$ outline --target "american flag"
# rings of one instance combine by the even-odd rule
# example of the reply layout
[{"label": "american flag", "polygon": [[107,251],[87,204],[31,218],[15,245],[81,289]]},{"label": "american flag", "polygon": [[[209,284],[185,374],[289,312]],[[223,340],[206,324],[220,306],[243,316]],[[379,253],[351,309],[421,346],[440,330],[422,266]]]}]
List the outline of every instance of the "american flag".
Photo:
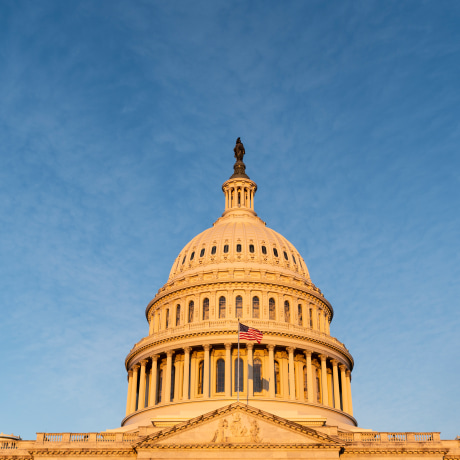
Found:
[{"label": "american flag", "polygon": [[260,344],[261,341],[263,337],[263,333],[255,328],[249,327],[241,323],[239,323],[239,338],[248,340],[252,341],[256,341]]}]

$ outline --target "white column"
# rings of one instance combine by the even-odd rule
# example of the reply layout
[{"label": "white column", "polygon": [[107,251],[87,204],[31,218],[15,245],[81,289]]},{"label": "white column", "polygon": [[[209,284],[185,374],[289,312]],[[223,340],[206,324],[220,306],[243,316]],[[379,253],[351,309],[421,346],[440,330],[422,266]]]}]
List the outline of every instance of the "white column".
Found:
[{"label": "white column", "polygon": [[168,350],[167,352],[166,373],[163,381],[165,385],[164,384],[165,394],[165,398],[163,399],[166,403],[171,401],[171,387],[172,365],[172,360],[173,350]]},{"label": "white column", "polygon": [[306,357],[307,377],[307,386],[308,402],[313,403],[314,401],[314,393],[312,369],[312,364],[311,360],[312,352],[305,350],[304,352]]},{"label": "white column", "polygon": [[146,369],[147,359],[145,359],[141,361],[140,382],[139,387],[139,391],[138,410],[145,408],[145,402],[146,380]]},{"label": "white column", "polygon": [[269,396],[272,398],[276,397],[275,396],[275,384],[274,363],[274,345],[268,345],[269,355]]},{"label": "white column", "polygon": [[138,375],[139,367],[140,367],[137,363],[133,368],[133,376],[132,385],[131,396],[130,413],[132,413],[136,411],[137,388]]},{"label": "white column", "polygon": [[352,400],[351,391],[351,371],[347,370],[346,375],[347,388],[348,404],[348,413],[353,416]]},{"label": "white column", "polygon": [[342,409],[343,411],[348,413],[349,412],[348,393],[347,395],[348,391],[346,380],[346,368],[343,364],[339,366],[341,373],[342,397]]},{"label": "white column", "polygon": [[227,397],[231,397],[231,350],[232,344],[230,343],[226,343],[225,346],[226,353],[225,362],[225,396]]},{"label": "white column", "polygon": [[183,377],[183,400],[188,400],[189,398],[189,383],[190,377],[189,373],[190,369],[190,355],[191,347],[185,347],[184,350],[184,366]]},{"label": "white column", "polygon": [[130,414],[131,398],[132,388],[133,374],[132,370],[129,370],[128,373],[128,392],[127,397],[126,412],[126,416]]},{"label": "white column", "polygon": [[324,355],[320,355],[321,363],[321,382],[322,404],[324,405],[328,405],[328,398],[327,379],[326,358],[328,358]]},{"label": "white column", "polygon": [[289,355],[289,392],[290,398],[291,400],[295,400],[295,379],[294,358],[294,348],[292,347],[288,347],[290,348],[287,348]]},{"label": "white column", "polygon": [[334,359],[332,361],[331,359],[333,375],[334,398],[334,407],[339,410],[341,409],[340,404],[340,392],[339,388],[338,369],[338,361]]},{"label": "white column", "polygon": [[157,369],[158,355],[154,355],[152,358],[152,365],[150,377],[149,398],[149,406],[153,406],[156,405],[157,383]]},{"label": "white column", "polygon": [[206,398],[210,397],[209,396],[209,374],[210,354],[210,350],[211,346],[209,344],[205,344],[204,347],[204,365],[203,380],[204,378],[203,385],[203,396]]}]

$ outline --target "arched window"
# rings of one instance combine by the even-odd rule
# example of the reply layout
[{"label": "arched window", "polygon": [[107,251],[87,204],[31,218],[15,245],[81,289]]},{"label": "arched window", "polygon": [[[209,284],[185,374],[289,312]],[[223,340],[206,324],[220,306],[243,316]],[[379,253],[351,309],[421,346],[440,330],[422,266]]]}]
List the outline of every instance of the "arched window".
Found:
[{"label": "arched window", "polygon": [[235,300],[235,315],[237,318],[241,318],[242,317],[243,305],[242,298],[241,296],[237,296]]},{"label": "arched window", "polygon": [[194,316],[194,301],[190,301],[189,304],[189,310],[188,321],[189,323],[193,322]]},{"label": "arched window", "polygon": [[226,300],[224,296],[221,296],[219,299],[219,318],[225,318],[226,316]]},{"label": "arched window", "polygon": [[200,252],[200,257],[203,257],[205,253],[205,248],[202,248]]},{"label": "arched window", "polygon": [[253,367],[253,391],[256,392],[262,392],[262,364],[261,359],[257,358],[254,360]]},{"label": "arched window", "polygon": [[158,377],[158,388],[157,399],[158,403],[161,403],[162,399],[163,378],[163,369],[160,369]]},{"label": "arched window", "polygon": [[206,297],[203,301],[203,320],[209,320],[209,299],[207,298]]},{"label": "arched window", "polygon": [[250,253],[254,253],[255,251],[254,245],[252,244],[250,244],[249,247],[249,251]]},{"label": "arched window", "polygon": [[195,252],[194,251],[191,253],[190,260],[190,261],[194,259]]},{"label": "arched window", "polygon": [[253,304],[252,309],[253,307],[253,318],[259,318],[260,316],[259,302],[259,298],[256,296],[254,297],[253,298]]},{"label": "arched window", "polygon": [[204,376],[204,360],[200,361],[198,368],[198,384],[197,386],[198,390],[198,394],[202,395],[203,394]]},{"label": "arched window", "polygon": [[266,246],[263,245],[261,248],[262,248],[262,252],[265,256],[267,253],[267,251]]},{"label": "arched window", "polygon": [[213,246],[211,250],[211,254],[214,255],[216,254],[216,248],[217,250],[216,246]]},{"label": "arched window", "polygon": [[227,244],[225,245],[224,246],[223,251],[224,253],[228,253],[229,249],[229,245]]},{"label": "arched window", "polygon": [[303,324],[302,306],[301,304],[298,304],[298,325],[302,326]]},{"label": "arched window", "polygon": [[307,367],[305,366],[303,366],[303,371],[304,389],[304,396],[305,400],[308,400],[308,385],[307,381],[308,377],[307,372]]},{"label": "arched window", "polygon": [[288,256],[286,251],[283,251],[285,260],[289,261],[288,260]]},{"label": "arched window", "polygon": [[289,301],[286,300],[284,303],[285,323],[286,322],[290,322],[290,308]]},{"label": "arched window", "polygon": [[275,257],[278,257],[278,252],[276,248],[273,248],[273,252]]},{"label": "arched window", "polygon": [[176,326],[180,326],[180,305],[177,305],[176,308]]},{"label": "arched window", "polygon": [[219,393],[223,393],[225,390],[225,361],[221,358],[217,360],[216,367],[216,392]]},{"label": "arched window", "polygon": [[274,298],[270,298],[269,301],[269,318],[270,320],[274,320],[276,319],[275,306],[275,302]]},{"label": "arched window", "polygon": [[175,378],[175,367],[173,364],[171,372],[171,380],[170,397],[170,401],[173,401],[174,399]]},{"label": "arched window", "polygon": [[237,358],[234,362],[235,369],[234,374],[234,391],[237,392],[239,386],[239,391],[242,392],[244,388],[244,372],[243,359],[241,358]]},{"label": "arched window", "polygon": [[166,330],[169,326],[169,309],[166,309],[166,313],[165,326]]},{"label": "arched window", "polygon": [[275,394],[278,395],[281,393],[280,382],[280,367],[278,361],[275,361],[274,370],[275,374],[274,378],[275,384]]}]

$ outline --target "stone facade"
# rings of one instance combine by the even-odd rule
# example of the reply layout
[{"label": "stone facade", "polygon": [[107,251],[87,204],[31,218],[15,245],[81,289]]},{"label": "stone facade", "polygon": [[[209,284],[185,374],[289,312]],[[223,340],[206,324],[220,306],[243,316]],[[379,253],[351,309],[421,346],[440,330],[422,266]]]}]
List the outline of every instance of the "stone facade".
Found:
[{"label": "stone facade", "polygon": [[[174,261],[168,280],[145,309],[149,333],[138,342],[128,354],[125,361],[128,379],[126,413],[120,428],[100,433],[38,433],[36,441],[24,441],[12,436],[0,435],[0,459],[32,459],[54,457],[185,458],[195,459],[214,458],[344,458],[348,459],[377,458],[399,455],[412,458],[435,459],[460,459],[460,440],[441,441],[439,433],[382,433],[358,428],[353,412],[351,378],[354,361],[345,345],[329,334],[334,309],[311,280],[305,261],[291,243],[264,223],[254,211],[254,197],[258,187],[246,174],[241,154],[237,162],[242,172],[235,174],[222,185],[225,198],[225,211],[211,228],[199,234],[187,244]],[[264,333],[261,343],[237,339],[239,321]]]}]

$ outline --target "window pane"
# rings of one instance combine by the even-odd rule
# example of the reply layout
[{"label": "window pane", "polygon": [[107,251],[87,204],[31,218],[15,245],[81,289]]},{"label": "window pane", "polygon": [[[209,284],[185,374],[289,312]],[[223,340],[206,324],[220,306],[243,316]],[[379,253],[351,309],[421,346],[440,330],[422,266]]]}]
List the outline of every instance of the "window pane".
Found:
[{"label": "window pane", "polygon": [[241,244],[237,244],[236,247],[236,252],[240,252],[242,251],[242,247]]},{"label": "window pane", "polygon": [[203,257],[205,253],[205,248],[202,248],[200,252],[200,257]]},{"label": "window pane", "polygon": [[158,403],[160,403],[162,399],[162,395],[163,379],[163,370],[161,370],[159,371],[158,384],[158,390],[157,399]]},{"label": "window pane", "polygon": [[261,392],[262,390],[262,363],[260,359],[256,358],[254,361],[253,368],[253,388],[254,392]]},{"label": "window pane", "polygon": [[192,252],[190,259],[191,260],[195,259],[194,258],[195,252]]},{"label": "window pane", "polygon": [[213,246],[211,252],[212,255],[216,254],[216,246]]},{"label": "window pane", "polygon": [[285,260],[288,260],[288,256],[285,250],[284,252],[284,256]]},{"label": "window pane", "polygon": [[204,371],[204,363],[202,360],[199,364],[198,373],[198,394],[203,394],[203,387],[204,375],[203,377]]},{"label": "window pane", "polygon": [[272,298],[270,298],[269,301],[269,318],[270,320],[274,320],[276,319],[275,314],[275,300]]},{"label": "window pane", "polygon": [[274,372],[275,370],[275,379],[274,377],[275,383],[275,394],[280,394],[280,369],[279,365],[277,361],[275,361]]},{"label": "window pane", "polygon": [[235,302],[235,314],[237,318],[241,318],[242,316],[243,305],[242,304],[242,298],[241,296],[237,296]]},{"label": "window pane", "polygon": [[225,318],[226,316],[226,301],[225,297],[221,296],[219,299],[219,318]]},{"label": "window pane", "polygon": [[244,369],[242,357],[238,359],[235,359],[234,364],[235,368],[234,379],[234,391],[237,392],[239,386],[239,391],[242,392],[244,387],[243,385],[244,379]]},{"label": "window pane", "polygon": [[176,308],[176,326],[179,326],[180,324],[180,315],[181,311],[179,310],[181,310],[180,305],[177,305]]},{"label": "window pane", "polygon": [[169,326],[169,309],[166,309],[166,322],[165,324],[166,330]]},{"label": "window pane", "polygon": [[267,254],[267,250],[265,246],[262,246],[262,252],[264,255]]},{"label": "window pane", "polygon": [[190,301],[189,304],[189,316],[188,321],[189,323],[193,322],[194,316],[194,301]]},{"label": "window pane", "polygon": [[290,322],[290,306],[288,301],[285,301],[284,304],[285,318],[285,322]]},{"label": "window pane", "polygon": [[278,252],[276,248],[273,248],[273,252],[275,257],[278,257]]},{"label": "window pane", "polygon": [[216,391],[217,393],[221,393],[225,391],[225,361],[222,359],[218,359],[217,362],[217,367],[216,372],[217,370],[216,381]]},{"label": "window pane", "polygon": [[250,253],[254,253],[255,251],[254,246],[255,245],[251,244],[249,246],[249,251]]},{"label": "window pane", "polygon": [[224,245],[224,250],[223,251],[224,253],[228,253],[229,247],[228,245]]},{"label": "window pane", "polygon": [[209,299],[207,298],[206,297],[203,301],[203,320],[209,320]]},{"label": "window pane", "polygon": [[302,306],[300,303],[298,306],[298,325],[302,326],[303,324],[302,307]]},{"label": "window pane", "polygon": [[254,298],[253,296],[253,318],[259,318],[260,313],[259,308],[259,299],[256,295]]}]

